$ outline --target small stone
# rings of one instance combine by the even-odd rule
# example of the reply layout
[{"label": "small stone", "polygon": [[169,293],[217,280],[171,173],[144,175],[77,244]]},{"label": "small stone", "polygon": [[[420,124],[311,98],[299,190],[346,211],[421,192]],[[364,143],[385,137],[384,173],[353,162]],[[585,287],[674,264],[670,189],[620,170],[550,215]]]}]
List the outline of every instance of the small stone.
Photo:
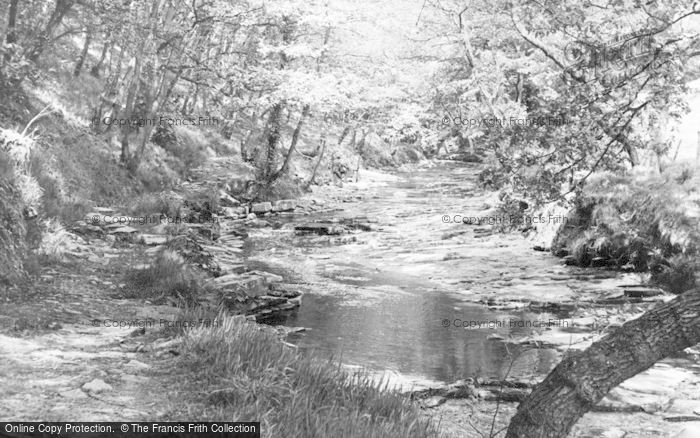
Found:
[{"label": "small stone", "polygon": [[171,340],[156,344],[153,347],[154,350],[165,349],[170,349],[174,347],[179,345],[182,341],[181,340],[176,338]]},{"label": "small stone", "polygon": [[138,240],[143,244],[149,246],[156,246],[161,245],[167,243],[167,236],[162,235],[146,234],[141,234]]},{"label": "small stone", "polygon": [[256,203],[252,205],[252,212],[255,213],[266,213],[272,211],[272,204],[269,202],[262,202],[260,203]]},{"label": "small stone", "polygon": [[245,211],[245,209],[238,207],[223,207],[222,210],[224,218],[229,219],[234,219],[238,217],[241,213]]},{"label": "small stone", "polygon": [[254,213],[249,213],[246,217],[246,219],[251,220],[258,218],[256,217],[258,216]]},{"label": "small stone", "polygon": [[104,392],[110,391],[113,389],[112,386],[100,379],[93,379],[92,381],[85,384],[82,387],[83,390],[89,392],[97,394]]},{"label": "small stone", "polygon": [[435,396],[427,399],[423,402],[424,407],[429,409],[431,408],[435,408],[445,403],[446,401],[447,400],[443,397],[439,396]]}]

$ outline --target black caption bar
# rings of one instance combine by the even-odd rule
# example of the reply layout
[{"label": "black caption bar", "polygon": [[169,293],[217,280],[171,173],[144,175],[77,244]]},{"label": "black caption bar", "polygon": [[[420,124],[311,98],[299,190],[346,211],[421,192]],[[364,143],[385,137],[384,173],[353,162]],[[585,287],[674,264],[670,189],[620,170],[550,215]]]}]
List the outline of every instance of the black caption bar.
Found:
[{"label": "black caption bar", "polygon": [[83,438],[94,437],[114,438],[135,436],[140,437],[224,437],[247,438],[260,438],[260,422],[0,422],[0,436],[5,437],[27,438],[40,437],[79,437]]}]

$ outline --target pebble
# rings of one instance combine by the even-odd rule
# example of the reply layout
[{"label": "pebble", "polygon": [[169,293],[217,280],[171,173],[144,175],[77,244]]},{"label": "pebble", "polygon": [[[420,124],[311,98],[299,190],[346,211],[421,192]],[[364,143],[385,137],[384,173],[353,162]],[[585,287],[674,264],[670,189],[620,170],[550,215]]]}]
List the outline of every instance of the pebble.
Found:
[{"label": "pebble", "polygon": [[83,385],[82,388],[85,391],[97,394],[104,392],[110,391],[113,389],[112,386],[100,379],[93,379],[93,380]]}]

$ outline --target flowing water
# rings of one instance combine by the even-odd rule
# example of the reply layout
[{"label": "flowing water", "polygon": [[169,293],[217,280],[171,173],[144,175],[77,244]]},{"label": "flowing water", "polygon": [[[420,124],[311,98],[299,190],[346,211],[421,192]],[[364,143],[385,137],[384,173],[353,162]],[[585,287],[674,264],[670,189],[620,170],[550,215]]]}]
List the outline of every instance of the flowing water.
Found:
[{"label": "flowing water", "polygon": [[[567,312],[551,313],[499,308],[477,303],[494,299],[564,303],[572,303],[582,290],[611,288],[622,280],[618,274],[566,267],[560,258],[537,251],[519,234],[495,235],[487,224],[479,226],[443,222],[443,215],[481,216],[488,207],[488,194],[476,185],[477,166],[468,164],[443,163],[438,166],[409,173],[400,173],[393,179],[360,187],[357,192],[363,199],[344,204],[344,210],[293,217],[276,229],[261,229],[252,233],[248,243],[249,265],[284,275],[285,281],[304,291],[302,306],[280,323],[311,329],[289,339],[301,347],[339,358],[346,364],[393,372],[419,380],[451,381],[467,377],[531,376],[544,374],[556,363],[559,353],[552,349],[527,347],[509,340],[526,338],[546,329],[568,333]],[[315,221],[342,221],[349,218],[370,222],[373,230],[337,237],[300,235],[294,232],[294,226]],[[462,326],[479,323],[481,328],[466,329]]]}]

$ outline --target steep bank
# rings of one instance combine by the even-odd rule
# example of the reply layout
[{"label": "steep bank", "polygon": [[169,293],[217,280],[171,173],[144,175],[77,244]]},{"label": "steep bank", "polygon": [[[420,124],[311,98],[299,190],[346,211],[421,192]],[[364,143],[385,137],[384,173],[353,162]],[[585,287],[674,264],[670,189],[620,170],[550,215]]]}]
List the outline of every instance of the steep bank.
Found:
[{"label": "steep bank", "polygon": [[594,175],[574,202],[574,206],[557,234],[552,246],[552,252],[564,256],[567,263],[579,266],[607,267],[632,272],[650,272],[650,282],[674,293],[681,293],[698,285],[698,277],[700,242],[700,179],[697,168],[691,164],[681,164],[669,167],[662,173],[634,173],[624,176],[605,174]]}]

